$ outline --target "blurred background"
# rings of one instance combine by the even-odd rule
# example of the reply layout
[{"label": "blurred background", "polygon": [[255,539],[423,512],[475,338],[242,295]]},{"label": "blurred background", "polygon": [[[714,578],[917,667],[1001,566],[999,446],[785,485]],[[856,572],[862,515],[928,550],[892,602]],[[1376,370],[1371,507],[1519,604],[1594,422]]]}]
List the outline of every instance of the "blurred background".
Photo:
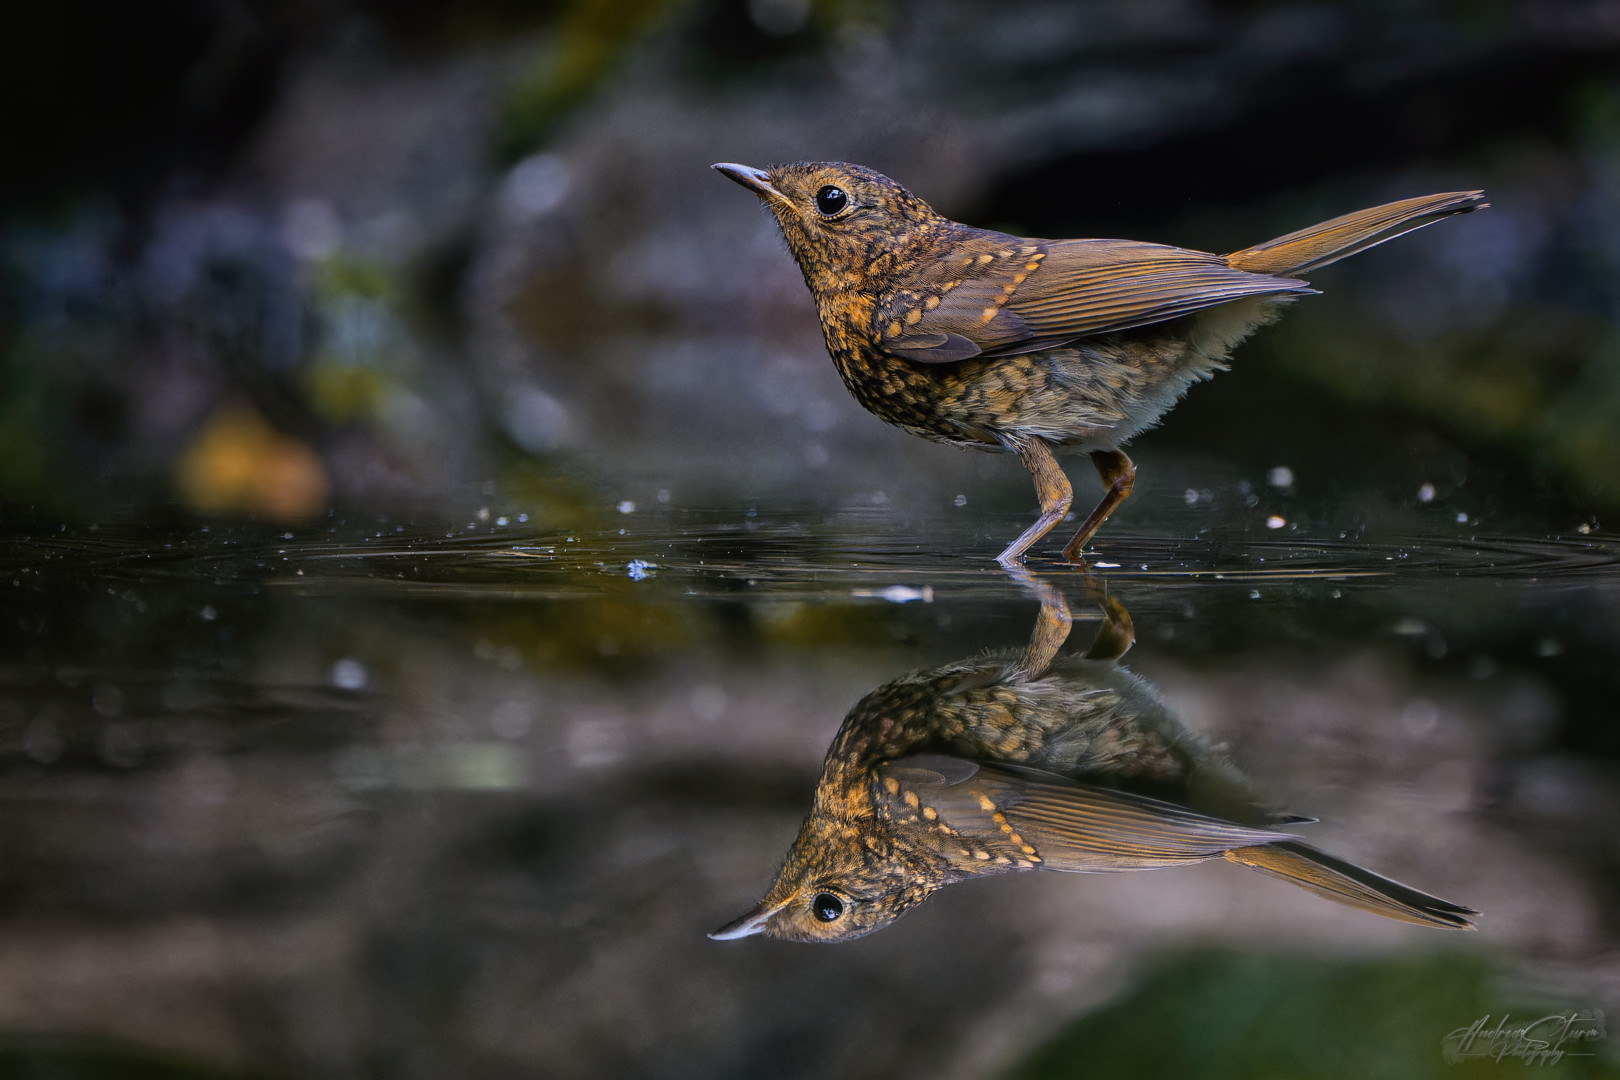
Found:
[{"label": "blurred background", "polygon": [[[1620,512],[1620,0],[924,2],[920,0],[56,0],[0,13],[0,508],[0,654],[0,1074],[24,1076],[1490,1076],[1515,1065],[1442,1059],[1443,1035],[1488,1014],[1620,1007],[1620,593],[1611,523]],[[825,353],[809,295],[767,214],[708,164],[844,159],[880,169],[957,220],[1038,237],[1117,236],[1227,252],[1381,200],[1483,187],[1493,205],[1323,270],[1303,301],[1131,448],[1142,478],[1097,545],[1144,639],[1129,661],[1293,809],[1323,818],[1321,845],[1489,914],[1467,941],[1381,923],[1230,868],[1078,880],[1040,874],[951,890],[879,936],[835,950],[701,937],[752,905],[792,836],[839,718],[862,693],[910,668],[1023,644],[1035,603],[981,564],[1034,514],[1028,478],[1010,458],[951,451],[883,426],[849,399]],[[1616,1075],[1612,1059],[1566,1059],[1565,1075]]]},{"label": "blurred background", "polygon": [[824,355],[808,295],[764,212],[705,168],[713,161],[853,160],[886,171],[959,220],[1041,236],[1122,236],[1227,251],[1378,201],[1438,190],[1487,188],[1494,208],[1317,274],[1323,291],[1242,351],[1234,373],[1199,389],[1142,451],[1211,454],[1268,467],[1274,438],[1317,444],[1343,486],[1418,477],[1402,460],[1460,450],[1510,465],[1517,483],[1584,519],[1620,504],[1620,287],[1620,9],[1604,0],[1466,3],[912,3],[871,0],[473,0],[399,3],[172,0],[141,8],[71,0],[19,6],[4,18],[3,104],[12,164],[1,179],[0,495],[47,515],[139,515],[165,503],[299,521],[327,508],[451,498],[492,477],[573,475],[650,498],[653,478],[687,504],[745,496],[830,497],[980,474],[1027,502],[1004,463],[915,443],[852,408]]}]

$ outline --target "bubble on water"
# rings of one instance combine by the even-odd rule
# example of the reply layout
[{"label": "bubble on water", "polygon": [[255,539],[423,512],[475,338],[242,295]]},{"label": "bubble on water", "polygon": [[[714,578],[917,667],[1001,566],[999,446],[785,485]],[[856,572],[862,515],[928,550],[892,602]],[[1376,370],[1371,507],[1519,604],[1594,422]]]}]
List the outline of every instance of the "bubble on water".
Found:
[{"label": "bubble on water", "polygon": [[571,185],[569,171],[561,156],[551,153],[539,153],[525,159],[517,164],[508,174],[501,193],[502,202],[516,216],[523,218],[537,217],[556,209],[568,195]]},{"label": "bubble on water", "polygon": [[1461,524],[1466,524],[1469,520],[1469,515],[1465,512],[1457,512],[1455,519],[1456,523]]},{"label": "bubble on water", "polygon": [[368,681],[368,671],[362,662],[352,658],[343,658],[333,664],[330,673],[330,681],[334,686],[344,690],[359,691],[366,688]]},{"label": "bubble on water", "polygon": [[728,705],[728,696],[723,688],[715,684],[701,683],[691,689],[689,701],[692,711],[700,719],[709,722],[717,721],[723,716]]},{"label": "bubble on water", "polygon": [[1408,702],[1402,710],[1401,721],[1406,730],[1413,735],[1421,737],[1428,734],[1434,730],[1440,718],[1440,710],[1434,703],[1424,698],[1418,697]]},{"label": "bubble on water", "polygon": [[878,598],[897,604],[916,602],[933,603],[934,591],[931,586],[915,587],[899,585],[892,585],[879,590],[858,589],[851,592],[851,596]]},{"label": "bubble on water", "polygon": [[1417,497],[1419,502],[1426,504],[1434,500],[1436,493],[1434,485],[1430,483],[1425,482],[1418,488]]},{"label": "bubble on water", "polygon": [[1544,658],[1556,657],[1562,654],[1564,650],[1562,643],[1556,637],[1546,636],[1539,639],[1536,643],[1534,652],[1536,656]]},{"label": "bubble on water", "polygon": [[204,605],[199,612],[200,618],[204,621],[214,621],[217,617],[217,610],[211,605]]},{"label": "bubble on water", "polygon": [[1267,482],[1271,487],[1284,488],[1293,487],[1295,478],[1293,471],[1286,465],[1272,467],[1267,474]]},{"label": "bubble on water", "polygon": [[953,500],[953,504],[957,507],[963,507],[967,505],[968,500],[966,494],[957,494]]},{"label": "bubble on water", "polygon": [[1283,528],[1287,523],[1286,519],[1279,515],[1271,515],[1267,517],[1265,524],[1268,529],[1275,530]]},{"label": "bubble on water", "polygon": [[496,525],[502,527],[508,526],[509,520],[506,516],[499,516],[496,520]]},{"label": "bubble on water", "polygon": [[566,753],[573,764],[580,767],[600,767],[614,764],[622,758],[624,753],[624,736],[621,726],[613,720],[581,720],[572,725],[565,738]]},{"label": "bubble on water", "polygon": [[656,564],[640,559],[629,561],[626,568],[628,575],[633,581],[642,581],[651,576],[650,571],[656,569]]},{"label": "bubble on water", "polygon": [[636,504],[630,500],[622,500],[616,504],[616,508],[619,513],[626,515],[633,513],[636,508]]},{"label": "bubble on water", "polygon": [[569,426],[569,412],[561,402],[533,385],[520,385],[513,388],[504,405],[501,418],[506,433],[523,449],[532,453],[540,453],[556,449],[566,440]]},{"label": "bubble on water", "polygon": [[495,734],[505,739],[516,740],[526,735],[532,726],[534,710],[530,703],[520,700],[512,700],[503,703],[495,708],[491,715],[490,725]]},{"label": "bubble on water", "polygon": [[343,226],[336,212],[329,203],[318,199],[300,199],[289,204],[282,212],[281,231],[283,241],[294,256],[303,261],[317,261],[332,255],[343,242]]},{"label": "bubble on water", "polygon": [[1190,507],[1196,505],[1200,498],[1199,492],[1194,489],[1189,488],[1184,491],[1183,498],[1186,505]]},{"label": "bubble on water", "polygon": [[1249,598],[1253,600],[1257,600],[1261,598],[1261,591],[1257,589],[1250,589]]}]

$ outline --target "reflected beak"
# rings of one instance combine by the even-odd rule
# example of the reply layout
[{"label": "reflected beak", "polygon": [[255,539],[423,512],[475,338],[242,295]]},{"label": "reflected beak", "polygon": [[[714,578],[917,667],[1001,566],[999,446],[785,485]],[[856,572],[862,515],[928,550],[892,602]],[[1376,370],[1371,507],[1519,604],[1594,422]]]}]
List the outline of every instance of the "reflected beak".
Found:
[{"label": "reflected beak", "polygon": [[707,935],[711,940],[733,940],[755,935],[761,933],[770,917],[787,905],[787,901],[769,906],[763,903],[753,911]]},{"label": "reflected beak", "polygon": [[766,171],[735,163],[716,163],[710,167],[765,199],[781,199],[784,197],[770,184],[770,175]]}]

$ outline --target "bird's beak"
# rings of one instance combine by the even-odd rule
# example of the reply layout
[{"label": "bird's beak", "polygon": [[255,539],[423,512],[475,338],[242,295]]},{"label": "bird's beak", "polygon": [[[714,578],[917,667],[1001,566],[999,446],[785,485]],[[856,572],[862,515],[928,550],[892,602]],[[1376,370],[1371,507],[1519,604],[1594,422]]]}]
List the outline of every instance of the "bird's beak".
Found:
[{"label": "bird's beak", "polygon": [[[707,935],[711,940],[734,940],[758,934],[763,931],[769,918],[787,905],[788,901],[775,904],[762,903],[753,911]],[[730,166],[736,168],[743,168],[739,166]]]},{"label": "bird's beak", "polygon": [[710,167],[750,190],[763,199],[773,199],[780,200],[784,198],[781,194],[770,182],[770,176],[766,171],[735,163],[716,163]]}]

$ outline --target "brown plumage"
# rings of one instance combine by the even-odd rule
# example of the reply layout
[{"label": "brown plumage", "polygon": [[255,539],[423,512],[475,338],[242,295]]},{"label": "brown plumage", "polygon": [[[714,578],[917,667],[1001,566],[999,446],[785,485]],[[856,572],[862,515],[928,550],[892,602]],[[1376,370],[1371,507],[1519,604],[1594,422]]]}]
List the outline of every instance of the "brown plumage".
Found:
[{"label": "brown plumage", "polygon": [[977,229],[944,218],[891,179],[861,166],[814,161],[761,170],[732,163],[713,167],[758,194],[774,215],[816,301],[828,349],[847,387],[862,405],[885,421],[937,442],[1015,453],[1034,477],[1043,515],[998,556],[1011,565],[1068,513],[1073,491],[1051,450],[1089,453],[1108,491],[1063,550],[1071,562],[1132,488],[1135,468],[1119,447],[1160,418],[1192,384],[1223,368],[1232,348],[1257,327],[1275,318],[1279,304],[1316,291],[1298,276],[1445,217],[1485,207],[1481,191],[1432,195],[1362,210],[1227,256],[1125,240],[1040,240]]},{"label": "brown plumage", "polygon": [[941,887],[970,878],[1022,870],[1110,872],[1178,866],[1223,857],[1361,910],[1420,925],[1470,929],[1473,910],[1431,896],[1310,847],[1280,828],[1311,820],[1277,814],[1259,800],[1239,773],[1168,710],[1151,687],[1116,664],[1133,639],[1129,617],[1116,602],[1104,601],[1108,618],[1087,656],[1056,659],[1069,630],[1068,611],[1050,592],[1030,643],[1023,653],[982,656],[906,675],[871,692],[849,712],[829,750],[812,808],[772,886],[755,909],[710,936],[725,940],[757,934],[799,941],[836,942],[861,936],[887,925]]}]

